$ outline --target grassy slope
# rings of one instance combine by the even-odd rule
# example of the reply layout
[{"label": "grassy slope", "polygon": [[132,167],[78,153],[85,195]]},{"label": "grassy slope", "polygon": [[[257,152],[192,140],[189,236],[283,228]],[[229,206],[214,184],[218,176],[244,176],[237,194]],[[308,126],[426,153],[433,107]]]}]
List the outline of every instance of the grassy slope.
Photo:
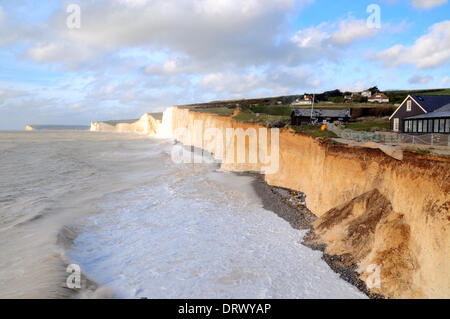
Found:
[{"label": "grassy slope", "polygon": [[266,114],[258,113],[254,113],[250,111],[244,111],[233,117],[234,120],[244,122],[254,123],[261,124],[267,126],[272,126],[270,125],[277,122],[280,123],[284,123],[284,125],[288,124],[290,122],[290,118],[289,116],[285,116]]},{"label": "grassy slope", "polygon": [[419,93],[417,94],[428,95],[450,95],[450,89],[444,89],[444,90],[437,92],[427,92]]},{"label": "grassy slope", "polygon": [[195,108],[191,109],[192,111],[204,113],[210,113],[223,116],[228,116],[232,114],[233,114],[234,110],[233,108],[221,107],[216,107],[214,108]]}]

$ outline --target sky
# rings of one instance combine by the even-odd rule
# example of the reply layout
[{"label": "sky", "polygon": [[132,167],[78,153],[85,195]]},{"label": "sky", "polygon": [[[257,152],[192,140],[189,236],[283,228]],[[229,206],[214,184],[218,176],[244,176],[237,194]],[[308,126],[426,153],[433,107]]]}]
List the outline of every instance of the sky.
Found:
[{"label": "sky", "polygon": [[23,130],[26,124],[50,124],[89,125],[90,121],[137,118],[145,112],[160,112],[167,106],[227,99],[260,97],[319,92],[336,89],[358,91],[377,85],[379,89],[418,89],[450,87],[450,4],[448,0],[395,0],[363,1],[339,0],[59,0],[0,0],[0,130]]}]

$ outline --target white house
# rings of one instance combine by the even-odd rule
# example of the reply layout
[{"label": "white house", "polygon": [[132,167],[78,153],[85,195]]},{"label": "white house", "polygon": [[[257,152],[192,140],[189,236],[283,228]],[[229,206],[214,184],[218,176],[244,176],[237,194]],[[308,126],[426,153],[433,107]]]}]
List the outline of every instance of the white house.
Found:
[{"label": "white house", "polygon": [[367,98],[371,97],[372,94],[370,90],[366,90],[361,92],[361,96],[365,97],[369,97]]},{"label": "white house", "polygon": [[373,103],[375,102],[380,103],[387,103],[389,102],[389,98],[383,93],[379,92],[374,94],[368,99],[368,102]]},{"label": "white house", "polygon": [[305,94],[302,100],[297,98],[293,103],[292,101],[291,105],[311,105],[313,101],[313,97]]}]

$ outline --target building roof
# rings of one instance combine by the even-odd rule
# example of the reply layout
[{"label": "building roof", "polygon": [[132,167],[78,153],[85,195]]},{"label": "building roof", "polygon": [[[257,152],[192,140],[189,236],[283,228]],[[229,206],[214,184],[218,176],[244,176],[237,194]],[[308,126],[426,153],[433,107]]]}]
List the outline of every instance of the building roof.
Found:
[{"label": "building roof", "polygon": [[450,117],[450,103],[449,103],[437,109],[433,112],[428,113],[414,116],[406,118],[404,119],[414,119],[433,118]]},{"label": "building roof", "polygon": [[[313,118],[322,117],[328,118],[326,117],[335,118],[341,118],[350,117],[350,110],[348,109],[343,109],[345,110],[339,109],[338,110],[332,109],[314,109],[313,112]],[[294,109],[292,113],[296,116],[305,117],[310,117],[311,115],[311,109]]]},{"label": "building roof", "polygon": [[450,95],[411,95],[412,98],[418,103],[428,112],[433,112],[438,109],[445,105],[450,103]]},{"label": "building roof", "polygon": [[378,92],[376,93],[375,93],[368,99],[388,99],[388,98],[384,93]]}]

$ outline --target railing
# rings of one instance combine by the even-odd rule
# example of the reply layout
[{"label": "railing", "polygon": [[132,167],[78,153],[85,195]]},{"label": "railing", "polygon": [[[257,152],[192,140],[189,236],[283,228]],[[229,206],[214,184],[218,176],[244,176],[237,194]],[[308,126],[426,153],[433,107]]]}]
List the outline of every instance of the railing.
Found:
[{"label": "railing", "polygon": [[401,134],[397,134],[399,137],[400,143],[421,144],[429,145],[444,146],[450,146],[450,135],[440,134],[423,134],[419,135]]},{"label": "railing", "polygon": [[397,144],[401,143],[408,144],[435,145],[434,146],[450,146],[450,135],[446,134],[429,134],[413,135],[401,133],[388,133],[364,132],[354,131],[340,130],[338,131],[334,131],[339,137],[347,139],[355,140],[360,142],[371,141],[380,143],[391,144]]}]

